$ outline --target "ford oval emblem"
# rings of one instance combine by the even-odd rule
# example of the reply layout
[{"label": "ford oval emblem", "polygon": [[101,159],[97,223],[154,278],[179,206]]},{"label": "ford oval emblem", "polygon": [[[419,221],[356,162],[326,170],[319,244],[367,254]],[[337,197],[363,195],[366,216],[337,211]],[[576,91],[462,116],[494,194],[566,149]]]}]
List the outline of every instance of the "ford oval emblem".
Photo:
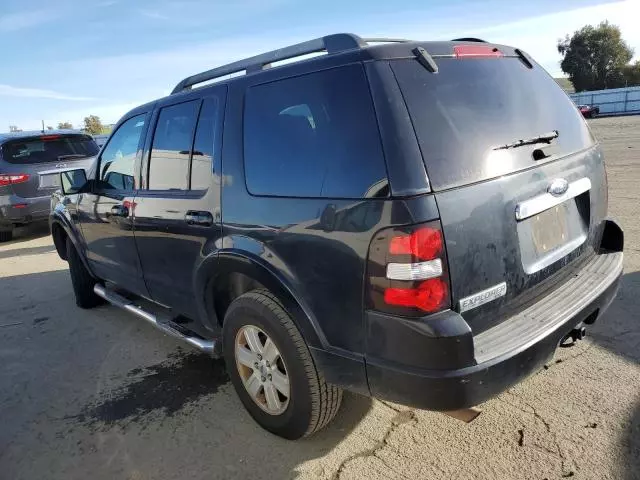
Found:
[{"label": "ford oval emblem", "polygon": [[569,186],[569,182],[563,178],[559,178],[552,181],[547,190],[551,195],[556,196],[560,196],[567,192]]}]

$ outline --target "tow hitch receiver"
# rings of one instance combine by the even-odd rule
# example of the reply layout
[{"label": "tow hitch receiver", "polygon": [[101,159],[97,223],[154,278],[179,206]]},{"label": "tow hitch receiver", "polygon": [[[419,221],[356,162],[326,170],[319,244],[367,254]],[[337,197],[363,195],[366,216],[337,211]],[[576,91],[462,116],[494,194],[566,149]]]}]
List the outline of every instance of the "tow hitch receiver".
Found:
[{"label": "tow hitch receiver", "polygon": [[565,348],[570,347],[576,344],[578,340],[584,339],[586,335],[586,327],[581,325],[575,328],[564,337],[560,344],[560,346]]}]

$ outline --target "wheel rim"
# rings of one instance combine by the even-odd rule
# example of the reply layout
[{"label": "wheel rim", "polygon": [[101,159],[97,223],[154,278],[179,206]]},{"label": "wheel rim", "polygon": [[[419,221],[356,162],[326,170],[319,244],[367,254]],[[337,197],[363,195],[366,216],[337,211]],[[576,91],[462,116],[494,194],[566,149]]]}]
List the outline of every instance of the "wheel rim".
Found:
[{"label": "wheel rim", "polygon": [[235,356],[237,369],[245,389],[254,402],[264,411],[271,415],[280,415],[285,411],[289,403],[290,393],[290,387],[288,373],[283,359],[275,343],[264,331],[252,324],[241,327],[236,336],[235,347]]}]

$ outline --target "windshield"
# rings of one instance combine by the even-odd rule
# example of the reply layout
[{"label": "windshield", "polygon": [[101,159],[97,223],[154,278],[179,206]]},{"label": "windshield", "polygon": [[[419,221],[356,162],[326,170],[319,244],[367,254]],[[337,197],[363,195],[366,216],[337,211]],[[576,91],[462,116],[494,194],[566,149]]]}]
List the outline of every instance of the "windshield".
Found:
[{"label": "windshield", "polygon": [[398,60],[391,63],[413,121],[433,190],[450,188],[499,176],[536,165],[532,151],[542,147],[534,141],[525,148],[501,149],[497,147],[514,144],[554,132],[555,158],[581,150],[593,144],[593,139],[583,119],[570,99],[547,73],[536,63],[530,69],[516,57],[464,59],[437,58],[439,73],[431,73],[416,60]]},{"label": "windshield", "polygon": [[10,163],[17,164],[31,164],[55,162],[68,160],[72,160],[96,155],[99,149],[94,140],[89,135],[79,135],[46,135],[22,138],[9,141],[2,145],[2,159]]}]

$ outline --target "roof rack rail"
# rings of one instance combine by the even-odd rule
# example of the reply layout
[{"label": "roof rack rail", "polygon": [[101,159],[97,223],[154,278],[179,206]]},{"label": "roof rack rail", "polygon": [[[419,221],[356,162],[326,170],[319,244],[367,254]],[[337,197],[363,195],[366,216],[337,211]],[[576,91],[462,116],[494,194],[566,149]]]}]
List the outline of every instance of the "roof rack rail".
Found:
[{"label": "roof rack rail", "polygon": [[376,37],[372,38],[362,38],[363,41],[367,43],[402,43],[408,42],[412,41],[407,39],[389,38],[379,37]]},{"label": "roof rack rail", "polygon": [[[227,75],[243,71],[250,73],[269,68],[271,63],[309,54],[325,51],[329,54],[339,53],[344,51],[366,47],[368,42],[356,35],[345,33],[339,33],[318,38],[265,53],[219,67],[187,77],[178,83],[170,94],[175,94],[185,90],[189,90],[194,85]],[[373,41],[394,42],[401,40],[387,39],[377,39]]]},{"label": "roof rack rail", "polygon": [[485,40],[473,37],[463,37],[461,38],[457,38],[450,40],[453,41],[459,41],[476,42],[487,43]]}]

